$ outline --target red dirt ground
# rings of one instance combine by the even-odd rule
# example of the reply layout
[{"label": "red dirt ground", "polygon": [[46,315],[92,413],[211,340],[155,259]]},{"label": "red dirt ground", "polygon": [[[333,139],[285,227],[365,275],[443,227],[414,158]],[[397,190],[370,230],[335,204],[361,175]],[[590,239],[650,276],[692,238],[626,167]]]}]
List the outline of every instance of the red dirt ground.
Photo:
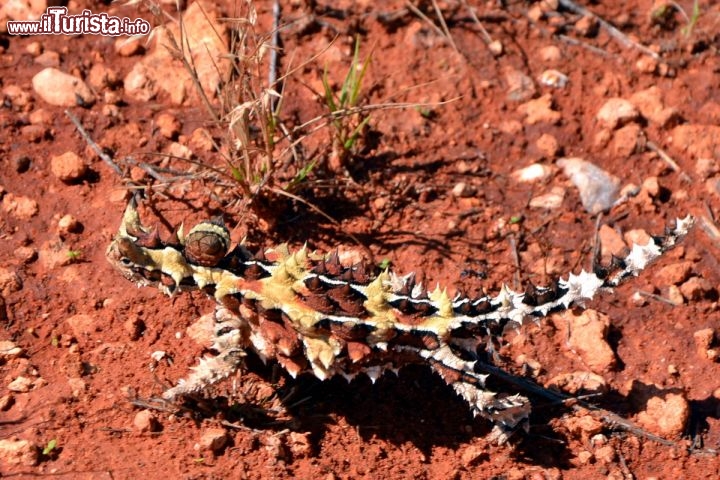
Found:
[{"label": "red dirt ground", "polygon": [[[137,289],[114,272],[103,257],[126,204],[125,181],[89,149],[61,107],[46,104],[32,88],[32,77],[44,68],[36,62],[38,48],[59,53],[59,69],[85,78],[95,64],[104,64],[122,79],[146,53],[118,56],[112,38],[89,36],[0,37],[0,80],[5,104],[0,108],[0,160],[2,299],[0,340],[11,340],[25,351],[20,357],[0,358],[0,439],[28,439],[41,450],[54,438],[58,445],[34,465],[0,461],[0,476],[84,478],[502,478],[506,479],[655,478],[710,478],[720,475],[720,463],[714,453],[720,441],[720,364],[712,358],[719,336],[698,350],[696,331],[718,328],[719,247],[712,216],[720,210],[720,55],[720,5],[701,0],[701,14],[691,31],[669,1],[666,18],[657,13],[663,2],[614,0],[586,6],[659,55],[660,61],[610,38],[606,30],[566,10],[554,11],[551,2],[470,2],[491,38],[505,50],[494,56],[462,2],[439,2],[455,47],[440,32],[431,1],[417,4],[429,21],[405,10],[405,2],[282,2],[282,68],[308,61],[285,82],[283,118],[299,124],[323,112],[321,77],[325,64],[337,86],[350,63],[354,35],[361,35],[363,55],[375,47],[365,84],[365,103],[454,101],[428,107],[374,111],[362,150],[348,165],[348,174],[328,174],[329,128],[314,134],[305,149],[321,161],[297,194],[339,220],[334,225],[305,206],[278,198],[255,212],[239,212],[228,193],[208,185],[158,185],[143,218],[168,228],[184,219],[196,220],[220,213],[257,249],[285,242],[326,251],[339,246],[356,247],[350,233],[400,272],[420,271],[428,283],[469,290],[481,285],[495,293],[504,281],[519,289],[529,281],[542,285],[546,268],[557,275],[589,266],[596,219],[583,209],[576,189],[559,170],[537,183],[518,183],[510,173],[535,162],[552,167],[559,157],[583,157],[642,190],[604,215],[601,222],[623,233],[634,228],[657,234],[676,217],[691,213],[704,220],[681,245],[638,279],[588,305],[610,317],[608,340],[617,361],[603,375],[610,393],[589,399],[633,422],[646,409],[642,397],[647,390],[681,393],[691,414],[670,446],[631,434],[576,426],[589,418],[536,397],[529,433],[502,446],[485,439],[491,426],[473,418],[463,402],[427,369],[413,366],[377,381],[291,379],[275,367],[250,358],[247,369],[237,380],[236,407],[219,408],[215,402],[182,411],[151,402],[191,367],[202,350],[184,332],[195,318],[212,310],[212,302],[199,294],[166,297],[151,289]],[[182,123],[180,143],[208,120],[197,102],[175,105],[166,93],[144,102],[128,97],[120,83],[95,92],[100,100],[90,108],[70,107],[94,140],[112,149],[118,164],[129,154],[156,164],[170,142],[156,127],[157,114],[169,113]],[[546,320],[525,327],[507,351],[510,368],[543,384],[560,373],[588,370],[554,321]],[[655,86],[664,107],[676,109],[667,119],[641,107],[641,116],[613,130],[595,117],[609,97],[627,98]],[[51,170],[51,157],[70,151],[79,154],[91,169],[77,183],[65,184]],[[86,9],[154,20],[145,9],[79,0],[70,4],[71,12]],[[556,116],[534,122],[524,114],[530,101],[549,94]],[[552,209],[530,207],[529,200],[555,187],[565,190],[561,206]],[[225,429],[230,443],[216,453],[198,446],[210,428]],[[134,424],[142,401],[150,402],[156,431],[142,432]],[[564,89],[543,85],[537,78],[551,68],[570,77]],[[38,213],[26,215],[12,208],[18,196],[37,201]],[[34,381],[27,392],[9,392],[8,385],[22,375]],[[271,3],[256,2],[261,25],[271,25]],[[69,233],[57,225],[69,213],[82,225]],[[115,117],[108,117],[107,94],[121,97]],[[151,366],[153,352],[163,350],[173,359]],[[531,81],[517,92],[509,82],[520,74]],[[663,149],[680,167],[675,172],[653,146]],[[641,302],[630,300],[638,290],[654,294]],[[199,151],[198,159],[211,163],[218,154]],[[453,195],[463,182],[470,195]],[[689,278],[704,285],[690,293]],[[692,1],[677,2],[691,15]],[[534,369],[521,368],[520,354]]]}]

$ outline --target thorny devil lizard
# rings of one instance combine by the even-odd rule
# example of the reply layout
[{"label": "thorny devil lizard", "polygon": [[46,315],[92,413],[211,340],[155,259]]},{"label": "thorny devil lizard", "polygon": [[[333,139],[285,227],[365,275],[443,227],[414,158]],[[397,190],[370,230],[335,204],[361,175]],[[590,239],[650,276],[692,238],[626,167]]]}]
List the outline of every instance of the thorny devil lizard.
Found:
[{"label": "thorny devil lizard", "polygon": [[473,413],[494,422],[496,437],[505,438],[519,427],[526,427],[531,407],[528,399],[520,395],[499,394],[484,388],[487,375],[480,373],[477,363],[486,357],[508,323],[522,324],[525,318],[540,318],[592,298],[599,290],[610,289],[638,273],[684,238],[694,221],[689,215],[644,246],[633,245],[627,257],[614,259],[607,267],[598,266],[593,273],[572,274],[548,287],[531,286],[521,294],[503,286],[497,295],[471,299],[460,295],[451,298],[439,287],[428,293],[411,275],[401,277],[388,270],[377,273],[363,265],[343,265],[336,253],[322,257],[303,249],[290,253],[285,245],[253,257],[241,244],[231,250],[229,232],[220,221],[201,222],[185,234],[179,228],[168,241],[161,240],[157,230],[142,226],[134,199],[127,207],[118,233],[106,251],[108,259],[125,277],[141,286],[156,286],[169,295],[184,289],[201,289],[218,301],[212,333],[214,355],[201,358],[188,377],[164,393],[164,399],[173,400],[184,395],[196,394],[238,370],[247,349],[252,349],[264,360],[275,360],[293,376],[309,371],[322,380],[338,374],[350,379],[363,372],[374,381],[386,370],[396,371],[407,363],[425,363],[469,403]]}]

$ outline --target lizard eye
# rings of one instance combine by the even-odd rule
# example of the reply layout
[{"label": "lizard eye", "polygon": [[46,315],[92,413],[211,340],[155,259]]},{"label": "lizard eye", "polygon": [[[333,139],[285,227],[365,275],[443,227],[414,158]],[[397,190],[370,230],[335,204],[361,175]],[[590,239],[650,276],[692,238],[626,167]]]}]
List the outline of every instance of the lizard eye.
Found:
[{"label": "lizard eye", "polygon": [[133,263],[132,262],[128,257],[124,257],[120,258],[120,263],[124,266],[129,266]]}]

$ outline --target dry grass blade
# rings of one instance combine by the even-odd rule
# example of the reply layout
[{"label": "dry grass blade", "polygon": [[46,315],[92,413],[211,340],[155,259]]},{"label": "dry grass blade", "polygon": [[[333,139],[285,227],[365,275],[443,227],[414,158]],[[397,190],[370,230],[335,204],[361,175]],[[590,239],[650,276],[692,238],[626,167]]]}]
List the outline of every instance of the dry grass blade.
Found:
[{"label": "dry grass blade", "polygon": [[645,46],[632,40],[626,35],[611,24],[605,20],[584,7],[571,0],[559,0],[559,4],[564,8],[574,13],[592,18],[598,22],[608,33],[612,37],[624,46],[634,48],[655,59],[660,59],[659,55]]}]

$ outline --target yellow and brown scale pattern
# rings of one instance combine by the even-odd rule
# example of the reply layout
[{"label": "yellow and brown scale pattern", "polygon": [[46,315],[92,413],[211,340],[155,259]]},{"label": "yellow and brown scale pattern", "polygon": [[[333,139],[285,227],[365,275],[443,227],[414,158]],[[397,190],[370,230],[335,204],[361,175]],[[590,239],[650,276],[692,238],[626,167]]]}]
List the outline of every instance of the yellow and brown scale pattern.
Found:
[{"label": "yellow and brown scale pattern", "polygon": [[445,290],[425,291],[411,275],[403,277],[362,264],[344,266],[336,253],[320,257],[304,248],[291,253],[285,245],[255,257],[240,245],[231,250],[228,232],[220,221],[201,222],[185,235],[180,227],[167,242],[160,239],[157,230],[142,226],[134,201],[127,207],[119,232],[107,250],[107,258],[126,278],[140,285],[156,286],[168,294],[185,289],[199,288],[217,299],[212,346],[213,355],[202,358],[191,374],[163,395],[169,399],[200,391],[236,371],[246,350],[250,348],[264,359],[277,361],[293,376],[309,371],[322,380],[338,373],[349,379],[362,372],[374,380],[387,369],[395,371],[409,363],[426,363],[469,403],[474,413],[489,419],[503,430],[513,430],[524,423],[530,412],[529,400],[519,395],[501,395],[484,389],[486,375],[476,372],[476,362],[483,359],[508,322],[520,322],[527,317],[541,317],[592,297],[601,289],[610,288],[635,275],[685,236],[693,221],[690,217],[676,222],[676,226],[644,246],[634,245],[629,255],[591,273],[572,274],[549,287],[531,287],[521,294],[503,287],[498,295],[472,299],[460,296],[451,299]]}]

